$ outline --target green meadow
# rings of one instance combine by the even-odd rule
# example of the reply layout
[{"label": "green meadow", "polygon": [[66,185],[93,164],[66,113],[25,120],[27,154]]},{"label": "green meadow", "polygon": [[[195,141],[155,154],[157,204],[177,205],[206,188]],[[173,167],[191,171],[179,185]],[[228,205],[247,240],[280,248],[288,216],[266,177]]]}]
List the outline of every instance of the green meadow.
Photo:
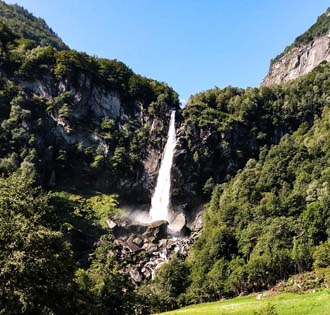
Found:
[{"label": "green meadow", "polygon": [[217,302],[207,303],[186,307],[175,311],[163,313],[161,315],[243,315],[322,315],[330,315],[330,291],[328,289],[313,293],[300,294],[284,293],[258,300],[256,299],[256,295],[251,295],[244,297],[239,297],[232,299]]}]

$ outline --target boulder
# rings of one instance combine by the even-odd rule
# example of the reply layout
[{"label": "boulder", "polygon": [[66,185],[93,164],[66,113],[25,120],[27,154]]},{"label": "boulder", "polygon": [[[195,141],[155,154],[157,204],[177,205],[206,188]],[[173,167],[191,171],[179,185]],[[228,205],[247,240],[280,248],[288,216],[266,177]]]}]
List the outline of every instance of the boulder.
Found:
[{"label": "boulder", "polygon": [[148,225],[141,224],[129,224],[125,226],[125,228],[128,234],[144,234],[148,227],[146,226]]},{"label": "boulder", "polygon": [[164,220],[158,220],[160,221],[156,221],[148,225],[146,232],[142,235],[147,238],[152,242],[155,243],[162,239],[163,239],[167,238],[168,234],[167,235],[168,222]]},{"label": "boulder", "polygon": [[184,231],[186,227],[186,218],[184,214],[182,213],[178,213],[172,222],[168,227],[169,231],[174,234],[178,234],[181,235]]},{"label": "boulder", "polygon": [[133,243],[140,247],[143,245],[143,239],[139,237],[137,237],[133,239]]},{"label": "boulder", "polygon": [[141,274],[137,269],[131,269],[129,272],[130,276],[134,282],[139,283],[141,283],[143,279],[142,275]]},{"label": "boulder", "polygon": [[114,229],[117,225],[118,224],[110,219],[107,219],[106,222],[108,226],[110,229]]}]

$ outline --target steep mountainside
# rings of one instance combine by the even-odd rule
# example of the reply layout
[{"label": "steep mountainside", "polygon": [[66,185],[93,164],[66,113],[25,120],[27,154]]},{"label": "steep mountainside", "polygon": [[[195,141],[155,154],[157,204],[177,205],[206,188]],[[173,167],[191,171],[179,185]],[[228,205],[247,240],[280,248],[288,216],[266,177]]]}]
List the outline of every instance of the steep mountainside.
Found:
[{"label": "steep mountainside", "polygon": [[[292,135],[285,135],[278,145],[262,151],[258,159],[250,159],[244,169],[226,184],[216,186],[204,217],[203,233],[192,250],[190,258],[192,282],[187,291],[187,297],[195,302],[239,294],[243,292],[254,292],[269,288],[279,280],[286,279],[292,274],[330,265],[329,248],[330,227],[329,174],[329,107],[325,107],[321,118],[316,120],[311,128],[305,123]],[[330,69],[327,65],[328,74]]]},{"label": "steep mountainside", "polygon": [[[20,32],[14,25],[22,26],[21,15],[15,15],[10,19],[0,20],[0,243],[3,244],[0,255],[0,313],[11,314],[108,314],[130,314],[138,308],[133,283],[127,273],[127,262],[123,262],[114,254],[118,248],[107,222],[108,217],[121,218],[126,214],[118,208],[118,200],[131,204],[143,203],[149,205],[165,142],[171,110],[179,110],[178,95],[166,84],[137,75],[122,62],[93,57],[71,50],[57,50],[58,46],[53,43],[53,33],[45,35],[53,46],[42,46],[46,43],[41,38],[38,20],[31,16],[31,33]],[[140,226],[150,234],[142,236],[150,239],[150,255],[141,255],[145,264],[158,248],[154,243],[160,240],[145,226]],[[130,247],[123,248],[123,252],[132,249],[132,238],[126,240]],[[133,226],[133,234],[140,227]],[[125,220],[122,228],[128,228]]]},{"label": "steep mountainside", "polygon": [[329,8],[324,14],[319,17],[314,25],[303,34],[298,37],[293,44],[287,47],[282,53],[272,60],[269,71],[262,83],[263,86],[269,86],[274,84],[278,84],[290,81],[310,72],[323,61],[330,61],[330,13]]},{"label": "steep mountainside", "polygon": [[30,13],[25,9],[17,5],[7,5],[4,1],[0,1],[0,21],[4,23],[14,32],[18,34],[22,37],[36,41],[39,45],[44,46],[50,45],[57,49],[68,49],[68,46],[63,43],[63,42],[55,33],[46,23],[43,19],[37,18]]},{"label": "steep mountainside", "polygon": [[263,147],[278,143],[285,134],[294,132],[303,122],[312,124],[315,117],[321,113],[323,107],[328,104],[329,92],[329,72],[327,66],[320,65],[317,70],[297,80],[283,85],[268,87],[242,89],[230,87],[223,89],[216,88],[198,94],[192,97],[183,111],[183,122],[178,134],[178,148],[175,159],[173,187],[173,199],[178,203],[197,203],[202,199],[208,200],[214,184],[227,181],[252,158],[258,158],[260,151]]},{"label": "steep mountainside", "polygon": [[[179,294],[171,296],[171,305],[181,305],[213,300],[267,289],[293,274],[318,268],[330,266],[330,258],[328,254],[330,233],[328,188],[330,184],[329,175],[329,131],[330,63],[323,63],[306,75],[285,84],[246,90],[229,87],[224,89],[212,89],[193,96],[183,111],[183,122],[179,135],[179,149],[177,153],[175,172],[182,176],[174,176],[174,195],[189,202],[195,197],[204,195],[205,201],[212,192],[211,201],[205,205],[202,232],[185,261],[186,266],[189,270],[189,280]],[[175,266],[170,264],[168,274],[175,271]],[[162,289],[162,294],[169,294],[170,290]]]},{"label": "steep mountainside", "polygon": [[72,50],[57,51],[50,47],[41,47],[30,40],[23,39],[12,33],[6,25],[1,25],[1,45],[0,74],[2,102],[0,134],[1,138],[0,169],[1,173],[5,173],[28,166],[32,168],[43,187],[62,187],[71,189],[96,190],[107,192],[120,192],[120,196],[126,197],[137,196],[133,201],[148,202],[165,140],[170,108],[177,109],[179,105],[177,94],[165,84],[136,75],[124,64],[115,60],[98,59]]}]

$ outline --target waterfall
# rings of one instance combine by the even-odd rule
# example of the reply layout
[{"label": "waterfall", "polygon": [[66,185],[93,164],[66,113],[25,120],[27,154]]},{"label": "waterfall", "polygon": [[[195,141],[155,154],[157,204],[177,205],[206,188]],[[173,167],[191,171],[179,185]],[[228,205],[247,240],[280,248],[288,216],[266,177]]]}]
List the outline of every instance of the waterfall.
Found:
[{"label": "waterfall", "polygon": [[172,111],[166,145],[164,151],[163,159],[162,159],[155,190],[152,199],[151,204],[150,215],[153,221],[162,220],[168,220],[168,215],[170,203],[171,172],[171,169],[173,161],[173,157],[176,144],[175,116],[175,111]]}]

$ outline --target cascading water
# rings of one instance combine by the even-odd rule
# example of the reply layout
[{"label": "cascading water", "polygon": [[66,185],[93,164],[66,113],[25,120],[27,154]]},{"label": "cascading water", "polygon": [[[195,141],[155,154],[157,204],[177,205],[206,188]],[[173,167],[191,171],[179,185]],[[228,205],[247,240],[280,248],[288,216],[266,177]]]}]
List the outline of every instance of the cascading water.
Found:
[{"label": "cascading water", "polygon": [[171,116],[168,134],[167,141],[165,148],[164,155],[162,160],[153,197],[151,203],[150,215],[153,221],[162,220],[168,220],[169,213],[170,199],[171,177],[171,171],[173,160],[174,152],[176,144],[175,115],[175,111],[171,111]]}]

